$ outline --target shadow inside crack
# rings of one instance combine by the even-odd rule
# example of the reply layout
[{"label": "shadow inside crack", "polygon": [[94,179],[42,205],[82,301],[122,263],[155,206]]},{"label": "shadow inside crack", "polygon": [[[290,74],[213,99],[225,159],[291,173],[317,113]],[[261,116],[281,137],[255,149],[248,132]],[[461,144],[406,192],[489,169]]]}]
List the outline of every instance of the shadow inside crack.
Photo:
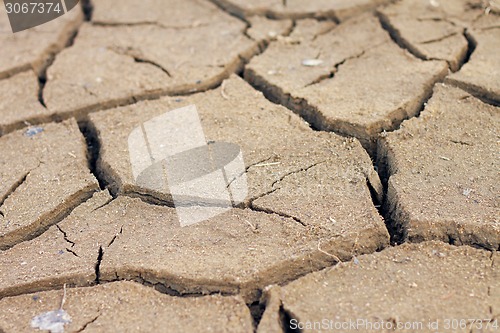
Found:
[{"label": "shadow inside crack", "polygon": [[281,323],[283,330],[284,333],[299,333],[303,331],[299,328],[299,320],[296,319],[291,312],[285,309],[283,305],[280,306],[279,312]]}]

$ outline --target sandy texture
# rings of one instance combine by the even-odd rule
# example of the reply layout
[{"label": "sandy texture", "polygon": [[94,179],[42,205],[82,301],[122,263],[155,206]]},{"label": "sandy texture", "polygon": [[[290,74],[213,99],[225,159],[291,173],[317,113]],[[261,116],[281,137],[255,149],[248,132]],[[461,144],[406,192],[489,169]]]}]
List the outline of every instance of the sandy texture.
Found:
[{"label": "sandy texture", "polygon": [[498,149],[497,135],[500,115],[498,108],[483,103],[461,90],[441,85],[437,85],[433,96],[420,117],[404,122],[401,129],[384,136],[380,143],[379,150],[380,163],[385,163],[389,180],[388,184],[387,205],[393,225],[400,231],[402,238],[417,241],[435,239],[451,242],[455,244],[470,244],[494,250],[500,249],[500,224],[498,220],[498,182],[492,180],[498,179],[498,161],[495,157]]},{"label": "sandy texture", "polygon": [[[378,253],[359,257],[355,260],[320,272],[314,273],[293,282],[281,289],[281,301],[284,309],[295,321],[284,323],[293,326],[299,320],[302,324],[320,322],[326,317],[329,325],[348,323],[362,317],[365,323],[384,322],[396,326],[397,323],[423,325],[408,329],[399,329],[398,332],[435,332],[427,326],[429,322],[438,320],[439,327],[443,329],[447,318],[482,318],[486,320],[498,317],[500,302],[499,294],[491,292],[497,289],[500,270],[496,263],[499,259],[498,255],[467,247],[458,248],[436,242],[428,242],[420,244],[407,244]],[[372,329],[368,326],[359,326],[360,331],[371,332],[389,332],[391,329]],[[467,332],[469,329],[458,329],[457,332]],[[317,327],[310,332],[320,332]],[[491,332],[495,330],[485,330]]]},{"label": "sandy texture", "polygon": [[327,318],[332,332],[355,331],[349,323],[356,320],[423,326],[397,329],[358,326],[358,332],[494,332],[500,318],[499,255],[500,246],[498,153],[500,89],[499,82],[500,0],[94,0],[64,0],[65,5],[77,8],[46,24],[13,34],[3,5],[0,12],[0,332],[35,332],[29,323],[37,315],[57,309],[71,317],[63,332],[239,332],[280,333],[312,330],[290,328],[290,320],[299,320],[304,324]]},{"label": "sandy texture", "polygon": [[2,156],[0,163],[0,175],[2,179],[0,190],[0,249],[7,248],[26,239],[32,238],[44,231],[47,227],[61,219],[67,212],[78,205],[98,189],[98,183],[91,173],[87,166],[86,145],[75,121],[67,121],[60,124],[51,124],[41,127],[33,127],[26,130],[20,130],[0,138],[0,149]]},{"label": "sandy texture", "polygon": [[[37,238],[20,243],[7,250],[0,253],[0,270],[2,274],[0,278],[0,297],[16,295],[51,289],[62,288],[63,284],[82,286],[93,285],[96,281],[96,270],[101,242],[108,244],[112,238],[98,237],[89,241],[86,234],[82,234],[83,228],[78,221],[82,221],[91,213],[107,204],[113,198],[105,191],[94,194],[93,197],[73,210],[70,215],[57,225],[51,227]],[[70,231],[76,227],[78,231],[71,234],[72,239],[68,237],[66,230]],[[103,221],[94,221],[99,224]]]},{"label": "sandy texture", "polygon": [[[240,297],[209,296],[192,298],[180,298],[165,295],[136,283],[130,282],[117,282],[88,288],[72,288],[67,290],[63,309],[71,316],[72,322],[65,327],[65,332],[79,332],[83,329],[87,332],[109,332],[113,331],[128,332],[149,332],[153,331],[170,332],[236,332],[247,333],[252,332],[252,321],[248,309]],[[32,318],[45,312],[58,309],[61,303],[62,295],[61,291],[51,291],[33,294],[29,294],[0,300],[0,325],[5,333],[14,332],[33,332],[33,328],[29,326]]]},{"label": "sandy texture", "polygon": [[456,1],[432,2],[416,1],[401,1],[378,11],[382,21],[388,28],[397,40],[406,47],[415,55],[422,59],[435,59],[446,60],[453,71],[458,70],[467,55],[468,47],[468,41],[464,35],[465,31],[464,22],[459,23],[453,20],[454,17],[469,18],[480,15],[480,10],[466,11],[467,2],[460,0]]},{"label": "sandy texture", "polygon": [[[273,44],[261,55],[254,57],[246,69],[245,78],[255,86],[263,90],[268,97],[296,111],[318,129],[333,131],[345,135],[357,137],[372,154],[376,149],[377,134],[385,130],[392,130],[404,119],[414,116],[419,110],[422,103],[430,94],[435,82],[442,79],[447,73],[446,62],[425,62],[415,58],[392,43],[388,35],[381,27],[377,19],[369,15],[364,15],[348,21],[338,27],[319,34],[313,29],[302,29],[298,36],[304,40],[293,43],[285,41]],[[316,65],[308,66],[306,61],[317,61]],[[286,58],[286,62],[275,62],[279,58]]]},{"label": "sandy texture", "polygon": [[0,58],[0,80],[13,75],[16,73],[33,69],[37,75],[42,75],[50,60],[53,55],[59,52],[64,48],[83,21],[83,14],[79,6],[69,12],[58,19],[28,30],[13,34],[10,26],[4,6],[0,6],[0,44],[2,47],[2,55]]},{"label": "sandy texture", "polygon": [[[499,70],[500,66],[500,61],[497,55],[500,51],[500,45],[498,41],[500,37],[500,28],[495,28],[487,30],[470,32],[471,36],[477,45],[476,49],[469,62],[461,68],[459,72],[453,74],[446,78],[446,82],[457,86],[473,94],[478,97],[487,99],[498,105],[500,102],[500,84],[498,78],[500,74]],[[497,23],[500,24],[500,18]]]},{"label": "sandy texture", "polygon": [[41,123],[42,122],[49,122],[52,114],[39,101],[39,84],[36,75],[31,71],[27,71],[16,75],[7,79],[0,80],[0,135],[7,133],[19,128],[25,127],[25,122]]}]

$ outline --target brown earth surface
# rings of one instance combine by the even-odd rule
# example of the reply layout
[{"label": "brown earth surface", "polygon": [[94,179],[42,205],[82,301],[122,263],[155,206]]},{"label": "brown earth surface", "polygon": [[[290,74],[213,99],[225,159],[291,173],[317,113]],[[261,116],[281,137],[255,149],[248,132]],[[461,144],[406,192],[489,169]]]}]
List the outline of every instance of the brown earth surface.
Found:
[{"label": "brown earth surface", "polygon": [[[0,332],[33,332],[53,310],[62,322],[44,331],[63,332],[347,332],[500,332],[500,194],[499,153],[500,133],[500,3],[486,0],[358,0],[354,1],[130,0],[86,0],[59,19],[13,35],[4,6],[0,6]],[[195,105],[201,123],[179,123],[176,130],[200,128],[211,155],[214,142],[236,144],[243,159],[241,172],[223,184],[231,197],[231,209],[216,201],[177,201],[175,187],[165,188],[154,178],[139,183],[131,153],[131,133],[172,110]],[[194,225],[181,226],[181,208],[193,214],[208,207],[218,213]],[[172,142],[153,142],[161,148],[175,146],[177,132],[169,134]],[[236,201],[234,187],[245,183],[245,196]],[[195,166],[194,160],[174,172],[181,175]],[[151,166],[157,161],[147,141]]]}]

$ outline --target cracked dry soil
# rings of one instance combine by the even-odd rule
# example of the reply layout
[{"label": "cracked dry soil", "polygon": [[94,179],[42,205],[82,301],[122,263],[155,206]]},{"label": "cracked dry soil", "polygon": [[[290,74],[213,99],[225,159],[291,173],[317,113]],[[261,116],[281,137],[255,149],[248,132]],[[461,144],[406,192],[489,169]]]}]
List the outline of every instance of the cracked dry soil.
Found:
[{"label": "cracked dry soil", "polygon": [[[171,0],[85,1],[57,20],[12,35],[4,6],[0,10],[0,332],[33,332],[31,318],[62,307],[72,317],[63,332],[295,332],[346,331],[344,324],[363,319],[356,327],[359,332],[500,332],[500,213],[499,141],[500,135],[500,4],[494,0],[315,0],[311,1]],[[192,104],[196,104],[206,140],[237,143],[244,157],[248,194],[239,206],[195,225],[180,227],[172,194],[136,185],[131,167],[127,139],[133,128],[159,115]],[[378,322],[384,326],[366,326]]]}]

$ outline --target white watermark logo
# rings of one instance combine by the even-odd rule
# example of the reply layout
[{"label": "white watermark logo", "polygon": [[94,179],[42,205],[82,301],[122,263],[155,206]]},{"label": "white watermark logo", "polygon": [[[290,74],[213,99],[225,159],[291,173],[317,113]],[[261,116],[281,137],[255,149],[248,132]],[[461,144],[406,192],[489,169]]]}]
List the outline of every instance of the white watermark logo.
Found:
[{"label": "white watermark logo", "polygon": [[75,7],[79,2],[79,0],[4,0],[4,5],[12,30],[14,33],[35,27],[53,20],[65,14]]},{"label": "white watermark logo", "polygon": [[239,146],[232,143],[207,141],[195,105],[185,107],[170,111],[144,122],[133,129],[128,138],[128,145],[133,176],[138,186],[157,192],[170,194],[182,227],[201,222],[222,213],[243,202],[248,192],[244,160]]}]

